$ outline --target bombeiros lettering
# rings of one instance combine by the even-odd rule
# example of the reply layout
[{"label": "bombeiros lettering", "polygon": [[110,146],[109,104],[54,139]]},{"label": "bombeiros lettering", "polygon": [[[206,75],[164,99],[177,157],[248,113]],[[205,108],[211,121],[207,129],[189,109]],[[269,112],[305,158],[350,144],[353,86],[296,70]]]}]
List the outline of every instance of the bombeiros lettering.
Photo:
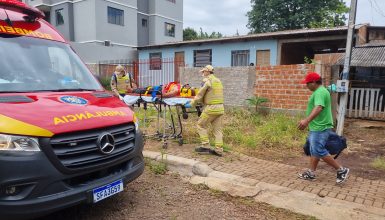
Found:
[{"label": "bombeiros lettering", "polygon": [[44,33],[37,31],[27,30],[25,29],[8,26],[4,26],[0,25],[0,33],[16,34],[26,36],[32,36],[45,39],[53,40],[53,38],[50,34]]}]

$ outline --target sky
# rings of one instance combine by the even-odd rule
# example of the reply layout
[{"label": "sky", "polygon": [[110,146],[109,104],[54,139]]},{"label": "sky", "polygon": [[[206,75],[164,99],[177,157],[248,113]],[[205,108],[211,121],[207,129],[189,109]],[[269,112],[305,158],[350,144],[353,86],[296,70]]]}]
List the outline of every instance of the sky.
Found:
[{"label": "sky", "polygon": [[[234,36],[237,32],[241,35],[246,35],[249,31],[247,27],[248,20],[246,13],[251,10],[251,5],[250,0],[184,0],[184,28],[190,27],[199,32],[200,28],[209,34],[213,32],[219,32],[227,36]],[[369,23],[373,26],[385,26],[385,0],[358,0],[356,24],[365,23]],[[350,6],[350,0],[345,0],[348,6]]]}]

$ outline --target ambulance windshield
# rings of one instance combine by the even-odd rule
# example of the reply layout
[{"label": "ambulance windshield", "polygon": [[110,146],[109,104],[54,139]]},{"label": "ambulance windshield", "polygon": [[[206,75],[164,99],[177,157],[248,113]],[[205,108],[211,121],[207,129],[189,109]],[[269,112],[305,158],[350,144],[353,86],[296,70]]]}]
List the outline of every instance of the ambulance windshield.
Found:
[{"label": "ambulance windshield", "polygon": [[50,91],[71,91],[94,90],[101,90],[103,89],[79,58],[67,44],[43,39],[21,36],[17,36],[4,34],[0,34],[0,92],[27,92]]}]

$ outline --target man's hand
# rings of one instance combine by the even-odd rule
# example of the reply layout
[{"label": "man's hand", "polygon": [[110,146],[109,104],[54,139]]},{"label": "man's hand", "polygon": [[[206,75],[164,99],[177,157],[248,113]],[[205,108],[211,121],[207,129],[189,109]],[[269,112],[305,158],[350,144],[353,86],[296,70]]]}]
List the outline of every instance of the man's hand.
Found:
[{"label": "man's hand", "polygon": [[301,120],[298,124],[297,128],[300,130],[303,130],[307,128],[309,123],[310,122],[306,119],[302,119],[304,120]]},{"label": "man's hand", "polygon": [[127,88],[126,91],[126,93],[132,93],[133,92],[133,88]]},{"label": "man's hand", "polygon": [[190,101],[188,101],[184,104],[185,108],[191,108],[192,107]]}]

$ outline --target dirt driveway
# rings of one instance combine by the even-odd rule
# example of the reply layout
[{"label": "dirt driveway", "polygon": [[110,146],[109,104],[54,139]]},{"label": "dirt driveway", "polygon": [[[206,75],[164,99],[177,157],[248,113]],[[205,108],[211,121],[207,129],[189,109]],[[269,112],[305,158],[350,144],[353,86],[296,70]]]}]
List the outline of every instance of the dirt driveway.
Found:
[{"label": "dirt driveway", "polygon": [[74,220],[92,220],[149,219],[236,219],[313,219],[314,218],[297,214],[286,210],[275,208],[266,204],[257,203],[250,199],[233,198],[217,191],[210,190],[203,186],[195,186],[191,185],[177,175],[168,173],[164,175],[156,175],[147,169],[145,173],[138,179],[127,186],[124,192],[117,196],[100,202],[94,206],[84,205],[71,208],[53,214],[40,220],[65,220],[69,219]]}]

